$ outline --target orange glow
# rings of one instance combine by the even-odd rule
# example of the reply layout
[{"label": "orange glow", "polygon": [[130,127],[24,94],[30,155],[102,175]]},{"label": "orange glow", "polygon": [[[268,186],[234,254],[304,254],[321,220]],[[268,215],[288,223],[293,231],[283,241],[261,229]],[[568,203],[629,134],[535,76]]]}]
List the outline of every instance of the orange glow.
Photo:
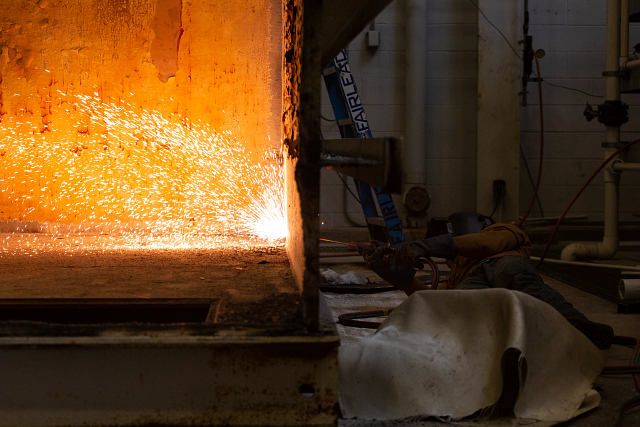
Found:
[{"label": "orange glow", "polygon": [[[273,0],[244,0],[221,2],[206,0],[138,0],[134,2],[79,0],[72,2],[4,2],[0,7],[3,18],[0,74],[0,221],[38,221],[40,231],[52,235],[76,236],[86,248],[243,247],[278,244],[286,235],[283,172],[280,150],[281,128],[281,4]],[[66,239],[34,240],[33,245],[57,245],[65,248]],[[109,238],[92,239],[90,233],[109,233]],[[8,251],[12,244],[0,244],[0,251]],[[8,240],[28,242],[28,236]]]},{"label": "orange glow", "polygon": [[76,223],[77,232],[98,227],[130,235],[175,236],[164,243],[162,238],[156,238],[154,244],[218,246],[225,240],[222,236],[231,236],[230,245],[239,236],[273,242],[286,237],[283,169],[275,152],[268,156],[253,152],[228,132],[219,133],[212,130],[206,124],[172,123],[157,113],[131,109],[126,105],[102,104],[96,96],[77,96],[75,102],[68,104],[68,109],[89,118],[89,126],[102,123],[103,129],[97,142],[84,144],[76,135],[54,130],[46,133],[26,132],[28,124],[12,121],[4,122],[0,127],[1,178],[0,197],[6,202],[2,219],[35,220],[53,223],[47,231],[56,232],[56,224]]}]

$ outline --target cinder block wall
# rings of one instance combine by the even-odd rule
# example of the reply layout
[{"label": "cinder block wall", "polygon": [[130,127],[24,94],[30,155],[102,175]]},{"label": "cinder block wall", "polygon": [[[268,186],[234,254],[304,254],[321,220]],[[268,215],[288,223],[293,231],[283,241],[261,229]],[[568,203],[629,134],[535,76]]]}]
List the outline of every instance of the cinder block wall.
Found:
[{"label": "cinder block wall", "polygon": [[[600,97],[592,97],[581,93],[543,84],[543,95],[545,134],[545,150],[540,194],[545,216],[559,216],[573,196],[604,159],[604,151],[600,145],[605,139],[605,126],[595,121],[587,122],[583,114],[587,102],[594,106],[604,101],[605,80],[602,76],[605,66],[606,36],[606,2],[598,0],[547,0],[530,2],[530,29],[535,49],[544,49],[547,55],[540,60],[541,74],[548,83],[575,88]],[[537,86],[530,83],[528,100],[531,105],[521,108],[521,142],[534,179],[537,175],[539,157],[540,125]],[[620,220],[638,220],[633,214],[640,214],[640,175],[636,172],[624,172],[621,177],[620,196]],[[588,214],[590,220],[603,220],[604,186],[601,172],[577,201],[569,214]],[[629,141],[640,138],[640,95],[622,95],[622,101],[630,105],[629,122],[622,126],[622,141]],[[525,211],[532,194],[532,186],[521,163],[521,212]],[[630,47],[640,42],[640,24],[632,24],[630,30]],[[629,161],[640,162],[640,146],[630,149]],[[540,215],[536,203],[532,215]]]},{"label": "cinder block wall", "polygon": [[[429,82],[427,150],[427,186],[433,198],[429,216],[445,216],[456,210],[475,210],[476,202],[477,51],[478,11],[469,0],[427,0],[429,7],[427,48],[429,53],[427,76]],[[542,76],[549,83],[578,89],[590,94],[605,95],[605,82],[601,74],[605,67],[605,34],[606,2],[599,0],[545,0],[530,3],[530,29],[535,49],[545,49],[546,55],[540,62]],[[558,216],[582,184],[605,158],[600,144],[604,139],[604,126],[594,121],[588,123],[582,114],[587,102],[595,106],[605,99],[543,84],[545,131],[545,155],[540,196],[545,216]],[[396,0],[374,21],[375,30],[380,32],[380,48],[374,51],[367,50],[364,32],[348,46],[349,58],[374,136],[404,135],[405,58],[404,53],[404,0]],[[334,172],[323,170],[322,175],[321,200],[321,228],[349,227],[354,223],[364,224],[360,206],[349,193],[344,194],[343,184]],[[529,83],[528,107],[521,107],[521,143],[532,174],[536,179],[539,157],[539,109],[536,83]],[[635,220],[634,213],[640,214],[640,177],[638,173],[625,172],[621,181],[620,220]],[[588,214],[591,220],[603,220],[603,179],[600,174],[578,200],[569,214]],[[640,137],[640,95],[623,95],[623,101],[630,105],[630,121],[622,127],[622,139],[629,141]],[[524,214],[534,191],[521,161],[520,210]],[[334,123],[323,121],[322,131],[325,138],[338,138],[339,134]],[[327,119],[334,116],[323,86],[323,114]],[[630,46],[640,42],[640,25],[632,24]],[[631,150],[629,161],[640,161],[640,147]],[[540,216],[537,202],[530,216]],[[344,201],[351,222],[344,213]],[[497,48],[510,49],[506,44]]]}]

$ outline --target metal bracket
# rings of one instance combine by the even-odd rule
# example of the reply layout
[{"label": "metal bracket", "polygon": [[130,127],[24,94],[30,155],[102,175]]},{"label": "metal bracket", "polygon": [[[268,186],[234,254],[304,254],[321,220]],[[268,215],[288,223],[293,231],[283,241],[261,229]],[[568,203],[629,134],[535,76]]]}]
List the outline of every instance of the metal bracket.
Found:
[{"label": "metal bracket", "polygon": [[337,72],[335,67],[327,67],[323,69],[323,75],[325,76],[333,74]]},{"label": "metal bracket", "polygon": [[380,187],[384,191],[394,193],[402,192],[403,160],[403,139],[392,137],[384,138],[350,138],[320,141],[322,151],[320,161],[320,165],[328,169],[351,176],[358,180]]}]

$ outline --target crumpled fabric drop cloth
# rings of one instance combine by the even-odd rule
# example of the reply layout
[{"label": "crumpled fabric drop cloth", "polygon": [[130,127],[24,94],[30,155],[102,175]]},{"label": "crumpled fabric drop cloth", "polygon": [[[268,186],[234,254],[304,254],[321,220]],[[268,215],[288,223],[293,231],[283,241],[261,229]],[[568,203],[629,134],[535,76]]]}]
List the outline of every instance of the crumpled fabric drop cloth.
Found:
[{"label": "crumpled fabric drop cloth", "polygon": [[598,405],[601,399],[592,386],[605,363],[605,355],[549,305],[524,293],[502,289],[483,290],[449,290],[416,292],[393,311],[372,337],[340,348],[339,359],[340,378],[339,389],[344,418],[390,420],[422,415],[459,419],[479,413],[492,414],[503,391],[503,372],[508,373],[504,383],[515,383],[513,412],[517,418],[551,421],[565,421]]},{"label": "crumpled fabric drop cloth", "polygon": [[329,269],[320,272],[320,274],[327,284],[335,285],[348,284],[357,284],[364,285],[368,283],[367,279],[355,271],[350,271],[343,274],[339,274],[333,270]]}]

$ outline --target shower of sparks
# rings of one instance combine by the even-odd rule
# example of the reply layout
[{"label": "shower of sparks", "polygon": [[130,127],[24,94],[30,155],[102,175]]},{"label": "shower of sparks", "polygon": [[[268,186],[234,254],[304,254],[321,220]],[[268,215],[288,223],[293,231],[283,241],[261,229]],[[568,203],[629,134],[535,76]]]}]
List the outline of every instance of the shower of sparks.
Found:
[{"label": "shower of sparks", "polygon": [[[67,249],[80,246],[89,249],[140,248],[171,249],[239,247],[244,248],[279,245],[287,234],[285,215],[283,167],[279,153],[264,154],[237,140],[229,131],[217,132],[203,123],[172,122],[156,112],[146,111],[129,104],[102,103],[97,96],[75,96],[72,101],[61,103],[58,110],[77,123],[54,123],[42,132],[30,123],[9,118],[0,124],[0,197],[4,205],[14,208],[16,215],[5,212],[0,215],[0,231],[39,232],[64,238],[45,240]],[[21,239],[36,245],[36,237],[23,234]],[[9,250],[8,245],[0,243],[0,252]]]}]

